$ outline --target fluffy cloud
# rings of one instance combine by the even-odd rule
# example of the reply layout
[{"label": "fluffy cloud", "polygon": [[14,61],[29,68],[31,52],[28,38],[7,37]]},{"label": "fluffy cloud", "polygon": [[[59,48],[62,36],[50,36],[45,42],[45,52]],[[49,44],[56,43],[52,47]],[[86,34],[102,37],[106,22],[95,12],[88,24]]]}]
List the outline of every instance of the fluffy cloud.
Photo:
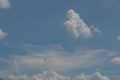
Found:
[{"label": "fluffy cloud", "polygon": [[67,76],[68,77],[64,76],[63,76],[59,74],[54,71],[44,71],[43,73],[30,76],[24,75],[17,76],[11,75],[7,78],[10,80],[20,80],[18,79],[25,80],[111,80],[107,77],[100,74],[102,73],[97,72],[89,75],[85,75],[85,73],[83,73],[77,76],[73,77]]},{"label": "fluffy cloud", "polygon": [[116,57],[112,59],[111,62],[114,64],[120,64],[120,57]]},{"label": "fluffy cloud", "polygon": [[94,73],[90,75],[85,75],[84,73],[79,75],[79,76],[76,77],[76,80],[111,80],[107,77],[100,74],[102,73],[97,72],[95,73]]},{"label": "fluffy cloud", "polygon": [[80,36],[86,38],[88,38],[92,36],[92,33],[90,29],[87,25],[80,17],[78,13],[77,14],[74,10],[70,10],[67,12],[68,22],[67,20],[64,24],[67,28],[70,33],[77,38]]},{"label": "fluffy cloud", "polygon": [[10,3],[9,0],[0,0],[0,8],[9,8],[10,7]]},{"label": "fluffy cloud", "polygon": [[70,80],[68,77],[62,76],[54,71],[49,71],[51,70],[47,71],[44,71],[40,74],[30,75],[32,76],[24,75],[12,75],[14,74],[9,75],[6,77],[4,77],[8,80]]},{"label": "fluffy cloud", "polygon": [[[71,9],[72,10],[68,10],[67,15],[68,20],[66,22],[65,20],[64,26],[66,26],[68,31],[70,32],[70,34],[77,38],[79,37],[88,38],[92,37],[92,30],[88,27],[90,26],[86,26],[88,25],[83,21],[85,20],[81,19],[80,15],[73,10]],[[93,33],[94,32],[101,33],[100,30],[94,27]]]},{"label": "fluffy cloud", "polygon": [[3,29],[0,29],[0,39],[1,39],[7,36],[7,34],[6,33],[1,30]]}]

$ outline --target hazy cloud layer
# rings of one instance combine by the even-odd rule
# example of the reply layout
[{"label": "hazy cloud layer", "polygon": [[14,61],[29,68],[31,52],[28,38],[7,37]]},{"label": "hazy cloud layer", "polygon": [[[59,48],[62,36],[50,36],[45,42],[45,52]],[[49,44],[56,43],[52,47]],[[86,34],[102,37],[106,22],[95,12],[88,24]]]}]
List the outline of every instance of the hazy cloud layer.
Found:
[{"label": "hazy cloud layer", "polygon": [[[87,68],[94,67],[106,62],[111,58],[111,57],[107,55],[112,53],[110,53],[106,50],[99,49],[101,50],[88,50],[84,51],[80,50],[79,52],[79,50],[72,53],[63,51],[52,50],[48,50],[44,52],[34,51],[28,51],[32,54],[30,54],[23,56],[19,56],[21,55],[14,56],[14,59],[16,59],[17,64],[20,69],[22,70],[26,69],[25,70],[29,69],[30,70],[39,70],[37,69],[46,70],[50,70],[61,71],[65,72],[63,71],[68,71],[78,68]],[[105,57],[102,57],[103,56]]]},{"label": "hazy cloud layer", "polygon": [[[27,74],[32,72],[48,70],[53,70],[59,72],[64,72],[66,73],[77,68],[82,69],[86,69],[96,67],[96,68],[99,67],[104,64],[108,63],[116,53],[108,50],[102,49],[98,49],[84,50],[78,49],[71,52],[64,51],[63,47],[62,47],[59,45],[51,46],[53,47],[48,46],[44,46],[44,48],[41,48],[41,46],[37,45],[38,46],[34,45],[30,44],[32,45],[24,45],[24,49],[28,51],[24,54],[26,55],[13,55],[9,56],[9,59],[4,58],[0,58],[0,62],[4,67],[4,69],[0,70],[0,76],[3,77],[7,75],[11,75],[9,80],[17,80],[17,78],[25,78],[25,80],[64,80],[68,79],[69,80],[70,78],[62,76],[56,74],[58,73],[52,72],[52,76],[53,74],[53,73],[57,75],[57,77],[52,77],[43,78],[43,72],[41,76],[41,74],[36,74],[38,75],[31,74],[34,76],[30,77]],[[82,74],[78,76],[77,75],[74,79],[72,78],[71,80],[73,79],[78,80],[94,80],[94,78],[97,78],[97,80],[108,80],[110,79],[106,77],[101,75],[99,72],[88,75]],[[51,73],[47,71],[45,75],[49,73],[50,73],[51,76]],[[24,72],[27,75],[23,75]],[[13,74],[18,74],[14,76]],[[21,75],[17,77],[16,77],[17,75]],[[3,67],[1,66],[0,66],[1,69]],[[28,46],[28,50],[27,48]]]},{"label": "hazy cloud layer", "polygon": [[[98,28],[94,27],[93,27],[90,29],[91,28],[83,21],[85,20],[81,19],[80,15],[73,10],[71,9],[72,10],[68,10],[67,15],[68,20],[66,22],[65,20],[64,26],[68,27],[67,28],[67,29],[72,36],[76,38],[81,37],[85,38],[89,38],[93,36],[93,34],[91,34],[94,32],[97,33],[101,33],[101,32]],[[94,31],[92,33],[92,29],[91,31],[92,28],[93,30]]]},{"label": "hazy cloud layer", "polygon": [[0,8],[9,8],[10,7],[10,3],[9,0],[0,0]]}]

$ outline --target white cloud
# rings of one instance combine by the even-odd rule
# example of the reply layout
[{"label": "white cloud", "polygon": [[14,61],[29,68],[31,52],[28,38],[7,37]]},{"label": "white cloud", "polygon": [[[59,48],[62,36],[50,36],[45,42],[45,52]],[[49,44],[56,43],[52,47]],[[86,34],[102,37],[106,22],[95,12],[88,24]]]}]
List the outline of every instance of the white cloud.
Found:
[{"label": "white cloud", "polygon": [[117,40],[120,41],[120,36],[119,37],[118,35]]},{"label": "white cloud", "polygon": [[[78,38],[78,37],[89,38],[93,36],[92,33],[92,31],[89,27],[84,21],[85,20],[81,19],[80,15],[73,10],[71,9],[72,10],[68,10],[67,15],[68,20],[66,22],[65,20],[64,26],[66,26],[68,31],[69,31],[72,36],[73,34],[73,37]],[[94,27],[93,28],[93,32],[97,33],[101,33],[101,32],[98,28]]]},{"label": "white cloud", "polygon": [[85,75],[85,73],[79,74],[81,75],[70,77],[72,76],[66,76],[68,77],[64,76],[63,76],[59,74],[54,71],[44,71],[43,73],[30,76],[24,75],[17,76],[13,75],[11,75],[7,78],[10,80],[20,80],[18,79],[27,80],[109,80],[111,79],[106,76],[102,75],[100,74],[102,73],[97,72],[89,75]]},{"label": "white cloud", "polygon": [[90,29],[87,25],[80,17],[78,13],[77,14],[74,10],[70,10],[67,12],[68,22],[67,20],[64,24],[67,28],[70,33],[77,38],[80,37],[88,38],[92,36],[92,33]]},{"label": "white cloud", "polygon": [[[56,48],[54,50],[54,46],[50,47],[49,45],[48,47],[44,46],[43,51],[41,50],[41,46],[37,45],[37,46],[30,44],[32,45],[28,46],[29,50],[28,48],[27,51],[28,53],[24,55],[12,55],[9,59],[1,58],[0,59],[0,65],[1,63],[4,67],[5,66],[7,67],[2,70],[0,68],[0,76],[4,78],[5,77],[9,75],[11,75],[8,80],[17,80],[20,78],[24,80],[95,80],[93,79],[102,80],[108,80],[110,79],[100,74],[99,72],[88,75],[82,74],[73,78],[68,77],[59,75],[55,72],[46,72],[46,71],[41,74],[38,74],[39,71],[49,70],[53,70],[59,72],[66,73],[79,68],[80,69],[86,69],[96,67],[96,68],[102,66],[110,61],[113,56],[113,55],[110,54],[114,54],[116,53],[108,50],[103,49],[93,50],[80,50],[78,49],[72,52],[70,52],[64,51],[63,47],[60,46],[60,45]],[[31,74],[31,76],[28,76],[28,74]],[[25,47],[27,48],[28,47],[24,45],[24,47]],[[31,72],[35,72],[35,74],[33,73]],[[40,47],[40,51],[39,49]],[[48,49],[45,49],[46,48]]]},{"label": "white cloud", "polygon": [[105,76],[101,75],[101,73],[97,72],[95,73],[94,73],[90,75],[85,75],[84,73],[79,75],[79,76],[76,77],[76,80],[109,80],[111,79]]},{"label": "white cloud", "polygon": [[[20,78],[20,77],[16,77],[17,75],[21,75],[21,79],[22,78],[25,78],[29,80],[42,80],[40,79],[39,79],[41,74],[33,75],[35,74],[31,72],[39,73],[37,72],[47,70],[53,70],[59,72],[64,72],[66,73],[79,68],[80,69],[96,68],[100,67],[109,62],[114,55],[112,55],[116,53],[108,50],[103,49],[93,50],[84,50],[78,49],[74,51],[70,52],[64,51],[63,47],[59,46],[61,45],[51,46],[53,47],[48,46],[44,46],[44,48],[40,48],[42,47],[38,45],[31,45],[33,44],[26,46],[24,45],[25,50],[27,50],[27,54],[23,55],[11,55],[9,59],[1,58],[0,59],[0,65],[5,66],[7,66],[3,68],[5,69],[1,71],[1,68],[0,71],[0,76],[2,75],[3,77],[9,74],[18,74],[10,77],[14,79],[8,79],[11,80],[19,80],[15,78]],[[107,78],[103,77],[100,73],[96,73],[98,80],[107,80]],[[91,79],[89,80],[95,80],[87,75],[84,75],[84,76],[83,80],[89,78]],[[28,76],[23,74],[29,74],[29,73],[34,76],[34,79],[32,79]],[[66,78],[64,79],[59,79],[57,78],[57,80],[66,80]],[[56,79],[56,77],[55,76],[54,79],[53,78],[49,80],[54,80]],[[81,79],[75,79],[78,80],[82,80],[82,76]],[[94,74],[90,75],[91,76]],[[102,77],[104,78],[99,78]],[[28,46],[28,50],[27,48]],[[67,79],[69,79],[68,77]],[[48,80],[47,78],[46,80]],[[6,75],[3,75],[4,74]],[[94,75],[95,77],[95,74]]]},{"label": "white cloud", "polygon": [[95,33],[101,34],[101,32],[97,27],[93,26],[91,26],[92,31]]},{"label": "white cloud", "polygon": [[107,62],[107,60],[109,61],[111,56],[108,56],[108,54],[111,54],[111,51],[106,50],[102,49],[96,50],[77,50],[71,53],[72,52],[68,52],[61,50],[58,49],[54,50],[55,49],[45,50],[45,48],[43,52],[42,50],[42,52],[38,50],[38,51],[33,50],[31,51],[27,51],[31,54],[24,55],[20,55],[22,56],[18,55],[13,57],[13,59],[17,59],[16,60],[17,65],[21,72],[22,71],[29,71],[46,70],[53,70],[63,72],[65,72],[73,70],[77,68],[85,68],[96,67],[103,63]]},{"label": "white cloud", "polygon": [[8,35],[6,33],[1,30],[3,29],[0,29],[0,39],[2,39]]},{"label": "white cloud", "polygon": [[[41,46],[40,46],[30,45],[27,50],[27,54],[23,55],[15,55],[9,56],[12,58],[8,59],[4,59],[3,57],[0,63],[4,63],[6,65],[4,66],[9,66],[9,69],[14,71],[18,73],[16,74],[20,74],[22,72],[28,72],[37,71],[50,70],[54,70],[60,72],[68,72],[72,70],[74,70],[78,68],[81,69],[85,69],[95,67],[100,67],[101,65],[110,61],[112,56],[113,56],[114,52],[107,50],[103,49],[93,50],[80,50],[78,49],[72,52],[63,51],[65,50],[60,48],[62,47],[58,46],[59,47],[54,49],[54,46],[51,47],[53,48],[45,47],[47,48],[46,50],[44,45],[44,49],[41,50]],[[27,47],[27,46],[25,46],[24,45],[25,51],[26,49],[25,47]],[[31,46],[31,48],[29,47]]]},{"label": "white cloud", "polygon": [[10,3],[9,0],[0,0],[0,8],[9,8],[10,7]]},{"label": "white cloud", "polygon": [[116,57],[112,59],[111,62],[114,64],[120,64],[120,57]]},{"label": "white cloud", "polygon": [[40,75],[40,73],[29,76],[27,75],[14,75],[12,74],[7,76],[6,79],[11,80],[70,80],[68,77],[62,76],[54,71],[49,71],[51,70],[47,71],[43,71]]}]

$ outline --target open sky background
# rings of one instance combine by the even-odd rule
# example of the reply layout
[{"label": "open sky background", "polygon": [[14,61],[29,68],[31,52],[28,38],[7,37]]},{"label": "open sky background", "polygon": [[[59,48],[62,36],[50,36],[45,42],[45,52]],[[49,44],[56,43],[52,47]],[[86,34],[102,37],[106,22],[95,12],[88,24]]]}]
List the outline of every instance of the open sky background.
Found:
[{"label": "open sky background", "polygon": [[18,80],[22,79],[27,80],[120,80],[120,73],[119,69],[120,65],[120,0],[49,0],[0,0],[0,77],[6,80]]}]

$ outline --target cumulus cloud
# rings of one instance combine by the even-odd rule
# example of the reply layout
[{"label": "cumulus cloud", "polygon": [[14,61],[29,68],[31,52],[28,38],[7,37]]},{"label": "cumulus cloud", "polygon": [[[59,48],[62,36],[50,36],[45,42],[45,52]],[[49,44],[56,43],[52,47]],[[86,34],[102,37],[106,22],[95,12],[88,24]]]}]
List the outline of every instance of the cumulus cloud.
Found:
[{"label": "cumulus cloud", "polygon": [[[80,15],[73,10],[71,9],[72,10],[68,10],[67,15],[68,20],[66,22],[65,20],[64,26],[66,26],[68,31],[69,31],[71,35],[72,35],[76,38],[80,37],[87,38],[93,37],[92,36],[92,31],[89,26],[85,23],[83,19],[81,19]],[[100,30],[94,27],[93,33],[94,32],[101,33]]]},{"label": "cumulus cloud", "polygon": [[8,35],[6,33],[1,30],[3,29],[0,29],[0,39],[2,39]]},{"label": "cumulus cloud", "polygon": [[78,13],[77,13],[73,10],[69,10],[67,13],[68,20],[63,24],[67,27],[67,28],[70,33],[77,38],[80,36],[86,38],[88,38],[92,36],[92,33],[90,29],[87,25],[80,17]]},{"label": "cumulus cloud", "polygon": [[95,72],[97,73],[94,73],[90,75],[85,75],[84,73],[79,75],[79,76],[76,77],[76,80],[109,80],[111,79],[107,77],[100,74],[102,73],[98,72]]},{"label": "cumulus cloud", "polygon": [[111,62],[114,64],[120,64],[120,57],[116,57],[112,59]]},{"label": "cumulus cloud", "polygon": [[10,3],[9,0],[0,0],[0,8],[9,8],[10,7]]},{"label": "cumulus cloud", "polygon": [[61,75],[54,71],[44,71],[43,73],[30,76],[24,75],[17,76],[11,75],[7,78],[10,80],[20,80],[18,79],[27,80],[109,80],[111,79],[106,76],[100,74],[102,73],[98,72],[94,73],[89,75],[87,75],[84,73],[81,74],[76,76],[71,77],[69,76],[65,76]]},{"label": "cumulus cloud", "polygon": [[30,76],[26,75],[8,75],[7,79],[10,80],[69,80],[68,77],[62,76],[56,72],[54,71],[48,70],[50,71],[43,71],[40,75],[40,73],[33,75]]}]

